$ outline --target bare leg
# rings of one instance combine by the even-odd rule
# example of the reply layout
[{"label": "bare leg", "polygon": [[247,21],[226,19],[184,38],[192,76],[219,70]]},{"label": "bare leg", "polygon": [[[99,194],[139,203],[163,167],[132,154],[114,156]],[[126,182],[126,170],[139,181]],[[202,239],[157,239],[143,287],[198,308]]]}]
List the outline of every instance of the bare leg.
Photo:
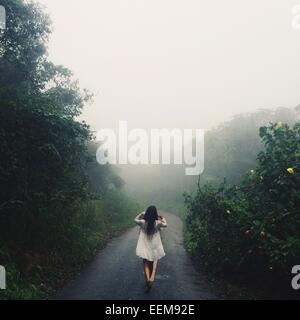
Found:
[{"label": "bare leg", "polygon": [[144,259],[143,261],[144,265],[144,273],[146,280],[146,284],[147,288],[146,289],[146,293],[148,293],[151,289],[153,281],[151,280],[153,272],[154,262],[148,261]]},{"label": "bare leg", "polygon": [[153,262],[152,266],[152,270],[150,280],[152,282],[154,282],[157,268],[158,261],[157,260]]},{"label": "bare leg", "polygon": [[151,281],[151,279],[153,271],[153,262],[152,261],[148,261],[149,268],[150,272],[149,281]]},{"label": "bare leg", "polygon": [[145,258],[143,261],[144,273],[147,284],[151,276],[150,269],[148,263],[148,262]]}]

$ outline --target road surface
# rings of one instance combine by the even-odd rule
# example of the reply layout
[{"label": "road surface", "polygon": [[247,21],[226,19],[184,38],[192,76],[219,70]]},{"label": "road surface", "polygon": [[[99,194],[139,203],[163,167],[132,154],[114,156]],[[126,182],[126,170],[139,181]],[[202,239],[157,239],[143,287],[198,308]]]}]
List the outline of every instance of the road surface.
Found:
[{"label": "road surface", "polygon": [[209,283],[204,276],[200,274],[196,271],[190,258],[183,246],[182,222],[178,217],[168,213],[162,213],[166,218],[169,226],[161,232],[163,244],[166,252],[166,256],[160,260],[158,264],[156,280],[150,292],[145,294],[145,282],[143,274],[142,260],[135,255],[135,251],[138,234],[138,227],[132,228],[110,242],[95,258],[91,264],[84,269],[77,279],[71,282],[58,294],[57,299],[72,300],[84,300],[86,299],[97,300],[185,300],[189,299],[193,300],[222,299],[222,293],[213,291]]}]

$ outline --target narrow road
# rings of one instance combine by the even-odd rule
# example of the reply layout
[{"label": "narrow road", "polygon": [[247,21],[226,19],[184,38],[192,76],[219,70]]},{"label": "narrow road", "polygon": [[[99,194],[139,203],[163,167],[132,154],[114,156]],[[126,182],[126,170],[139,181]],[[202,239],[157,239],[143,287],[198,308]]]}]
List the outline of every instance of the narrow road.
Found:
[{"label": "narrow road", "polygon": [[142,267],[142,260],[135,255],[135,251],[138,234],[138,227],[132,228],[120,236],[114,239],[98,254],[94,260],[81,274],[78,278],[67,285],[58,295],[56,299],[77,300],[81,299],[120,300],[183,300],[190,299],[194,300],[211,299],[220,299],[223,294],[213,292],[208,282],[203,275],[199,274],[194,268],[193,263],[183,247],[182,222],[178,217],[168,213],[162,213],[166,218],[168,223],[168,227],[162,231],[162,240],[167,255],[159,261],[158,266],[156,280],[150,293],[144,293],[145,284]]}]

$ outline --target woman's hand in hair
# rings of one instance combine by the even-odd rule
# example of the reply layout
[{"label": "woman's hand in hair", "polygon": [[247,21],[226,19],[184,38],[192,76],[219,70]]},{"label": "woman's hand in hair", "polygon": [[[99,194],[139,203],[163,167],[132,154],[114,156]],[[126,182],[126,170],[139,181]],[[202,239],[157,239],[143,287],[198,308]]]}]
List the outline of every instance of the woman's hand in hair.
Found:
[{"label": "woman's hand in hair", "polygon": [[140,219],[144,219],[145,215],[145,212],[141,212],[143,213],[140,213],[139,217]]},{"label": "woman's hand in hair", "polygon": [[143,222],[144,216],[144,212],[140,213],[134,220],[136,224],[137,223],[139,225],[141,225]]},{"label": "woman's hand in hair", "polygon": [[158,216],[159,218],[159,228],[163,228],[167,227],[167,223],[165,218],[162,216]]}]

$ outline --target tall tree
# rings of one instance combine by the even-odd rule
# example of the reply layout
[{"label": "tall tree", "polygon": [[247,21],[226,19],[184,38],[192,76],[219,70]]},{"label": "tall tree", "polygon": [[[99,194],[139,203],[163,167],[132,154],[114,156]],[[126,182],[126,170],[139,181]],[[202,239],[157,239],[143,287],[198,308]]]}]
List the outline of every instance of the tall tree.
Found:
[{"label": "tall tree", "polygon": [[78,82],[73,80],[72,72],[62,66],[56,66],[48,60],[47,49],[47,43],[51,29],[49,18],[43,13],[42,9],[38,4],[21,0],[1,0],[0,4],[5,7],[7,15],[6,29],[0,34],[0,145],[0,217],[5,220],[1,225],[0,236],[9,238],[11,234],[10,225],[19,235],[24,240],[24,234],[30,234],[27,241],[32,243],[34,222],[37,216],[56,221],[58,225],[68,218],[71,212],[65,209],[71,207],[87,195],[87,184],[86,169],[89,158],[86,146],[91,137],[89,129],[87,125],[76,120],[84,104],[91,97],[86,91],[79,88]]}]

